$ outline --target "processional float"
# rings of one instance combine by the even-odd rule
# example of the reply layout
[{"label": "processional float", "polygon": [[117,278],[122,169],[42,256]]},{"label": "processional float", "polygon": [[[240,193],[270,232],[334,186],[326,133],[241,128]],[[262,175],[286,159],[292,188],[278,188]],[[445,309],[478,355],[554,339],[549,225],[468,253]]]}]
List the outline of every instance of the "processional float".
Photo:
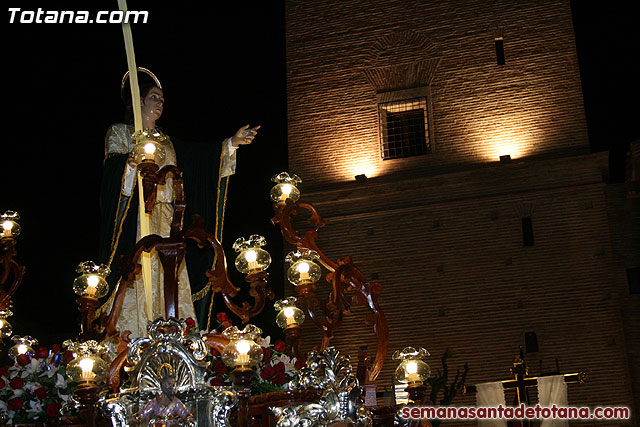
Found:
[{"label": "processional float", "polygon": [[[383,289],[379,282],[368,282],[349,256],[333,261],[317,246],[318,231],[327,224],[312,205],[299,199],[300,178],[284,172],[273,177],[275,184],[271,192],[275,215],[270,222],[280,227],[284,240],[297,248],[285,258],[290,265],[286,275],[298,294],[276,302],[277,322],[286,335],[286,354],[301,359],[301,324],[307,316],[322,332],[322,339],[286,390],[251,396],[251,386],[263,356],[259,345],[260,329],[249,324],[242,329],[230,326],[222,334],[186,331],[184,319],[178,319],[178,267],[184,258],[188,240],[215,252],[215,263],[206,274],[210,291],[220,294],[227,308],[246,323],[262,311],[273,294],[267,283],[270,258],[261,247],[265,240],[258,235],[236,241],[234,247],[239,253],[235,266],[246,275],[253,303],[234,303],[240,289],[231,282],[226,269],[226,256],[218,239],[205,229],[202,218],[195,216],[190,227],[182,228],[186,203],[181,172],[176,166],[158,167],[154,159],[163,136],[154,130],[142,129],[139,104],[134,102],[134,155],[138,156],[139,213],[142,236],[129,255],[119,260],[119,279],[109,311],[98,314],[99,301],[109,290],[104,278],[110,273],[107,267],[85,261],[78,268],[79,277],[73,283],[81,318],[79,338],[64,343],[73,356],[67,366],[67,375],[76,385],[73,395],[57,422],[62,425],[127,425],[269,426],[310,426],[346,423],[361,426],[411,424],[397,417],[399,405],[380,406],[377,402],[377,382],[388,348],[388,325],[378,301]],[[151,313],[150,253],[156,250],[163,270],[164,316],[149,323],[148,336],[131,339],[116,329],[126,290],[141,275],[145,289],[147,313]],[[0,264],[0,340],[10,336],[11,297],[21,282],[25,270],[15,260],[15,237],[19,232],[18,215],[8,211],[3,217]],[[376,354],[371,358],[363,350],[356,370],[352,367],[349,358],[330,346],[331,340],[355,302],[370,310],[365,323],[373,327],[377,340]],[[421,403],[426,395],[426,383],[431,374],[429,366],[422,360],[428,354],[425,349],[408,347],[393,354],[400,362],[394,379],[406,388],[412,401]],[[172,177],[174,214],[169,238],[149,233],[148,218],[154,203],[158,185],[164,185]],[[232,386],[211,386],[206,382],[207,356],[212,351],[220,353],[224,362],[233,369],[231,376]],[[132,99],[140,99],[130,25],[123,24]],[[20,337],[11,350],[14,356],[33,356],[31,337]],[[328,299],[319,301],[316,284],[322,276],[321,265],[327,270],[326,279],[331,285]],[[301,234],[292,221],[301,211],[309,212],[311,229]],[[461,380],[458,375],[449,389],[449,402],[464,383],[466,368]],[[104,343],[114,339],[120,340],[116,350]],[[119,0],[120,9],[126,12],[126,2]]]}]

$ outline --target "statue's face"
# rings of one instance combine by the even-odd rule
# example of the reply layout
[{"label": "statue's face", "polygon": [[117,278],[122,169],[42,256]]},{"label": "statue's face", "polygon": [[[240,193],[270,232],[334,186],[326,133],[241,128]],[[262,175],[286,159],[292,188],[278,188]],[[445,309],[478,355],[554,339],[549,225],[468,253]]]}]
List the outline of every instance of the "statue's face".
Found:
[{"label": "statue's face", "polygon": [[148,117],[156,122],[160,117],[162,115],[164,103],[163,90],[157,87],[153,87],[149,91],[145,97],[142,101],[141,105],[142,109],[142,115]]},{"label": "statue's face", "polygon": [[173,397],[176,381],[175,377],[170,376],[172,377],[165,378],[161,383],[161,389],[164,394],[171,398]]}]

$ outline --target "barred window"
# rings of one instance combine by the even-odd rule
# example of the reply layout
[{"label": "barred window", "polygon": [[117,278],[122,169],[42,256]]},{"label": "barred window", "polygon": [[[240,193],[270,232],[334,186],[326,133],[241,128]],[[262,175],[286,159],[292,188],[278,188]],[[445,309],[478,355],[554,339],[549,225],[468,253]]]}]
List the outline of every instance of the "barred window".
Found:
[{"label": "barred window", "polygon": [[416,88],[418,89],[402,90],[378,94],[378,103],[381,149],[381,155],[383,159],[393,159],[427,154],[432,152],[432,134],[429,124],[430,110],[428,102],[428,88]]}]

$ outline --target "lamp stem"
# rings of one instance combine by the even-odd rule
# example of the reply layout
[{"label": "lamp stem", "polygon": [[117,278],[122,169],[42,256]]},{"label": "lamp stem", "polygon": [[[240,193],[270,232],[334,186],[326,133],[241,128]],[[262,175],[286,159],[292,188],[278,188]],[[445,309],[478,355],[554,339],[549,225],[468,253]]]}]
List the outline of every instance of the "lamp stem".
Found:
[{"label": "lamp stem", "polygon": [[238,426],[243,427],[249,427],[249,401],[251,388],[251,384],[255,375],[254,371],[250,369],[235,369],[230,375],[234,389],[235,389],[238,397]]}]

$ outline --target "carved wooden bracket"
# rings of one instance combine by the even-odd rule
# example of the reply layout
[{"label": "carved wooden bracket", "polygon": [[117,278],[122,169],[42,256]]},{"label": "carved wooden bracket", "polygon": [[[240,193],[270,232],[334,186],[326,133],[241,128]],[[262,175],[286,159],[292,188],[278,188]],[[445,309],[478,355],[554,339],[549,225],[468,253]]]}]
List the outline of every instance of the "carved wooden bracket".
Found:
[{"label": "carved wooden bracket", "polygon": [[[321,349],[327,348],[336,329],[342,324],[344,313],[350,312],[350,302],[347,298],[347,293],[353,293],[354,301],[367,307],[372,312],[365,317],[366,325],[372,325],[378,342],[375,360],[367,369],[367,381],[374,381],[381,371],[388,346],[389,331],[386,318],[380,308],[378,300],[382,292],[382,285],[377,282],[368,282],[360,270],[354,265],[350,255],[335,262],[328,258],[316,244],[319,230],[327,224],[311,203],[300,201],[294,203],[291,199],[275,204],[275,216],[270,220],[273,225],[279,224],[284,239],[289,243],[295,245],[299,248],[304,248],[316,251],[319,255],[319,262],[331,272],[327,275],[327,279],[332,285],[332,290],[327,301],[320,303],[315,295],[316,288],[314,284],[297,286],[296,291],[306,314],[323,333]],[[300,208],[308,211],[311,215],[308,221],[313,228],[302,235],[292,224],[292,217],[298,214]]]},{"label": "carved wooden bracket", "polygon": [[[12,237],[2,237],[0,240],[0,311],[8,312],[11,308],[13,303],[11,298],[20,285],[23,277],[26,270],[24,266],[19,265],[13,258],[18,254],[15,248],[16,240]],[[0,338],[0,345],[2,342],[2,338]]]}]

